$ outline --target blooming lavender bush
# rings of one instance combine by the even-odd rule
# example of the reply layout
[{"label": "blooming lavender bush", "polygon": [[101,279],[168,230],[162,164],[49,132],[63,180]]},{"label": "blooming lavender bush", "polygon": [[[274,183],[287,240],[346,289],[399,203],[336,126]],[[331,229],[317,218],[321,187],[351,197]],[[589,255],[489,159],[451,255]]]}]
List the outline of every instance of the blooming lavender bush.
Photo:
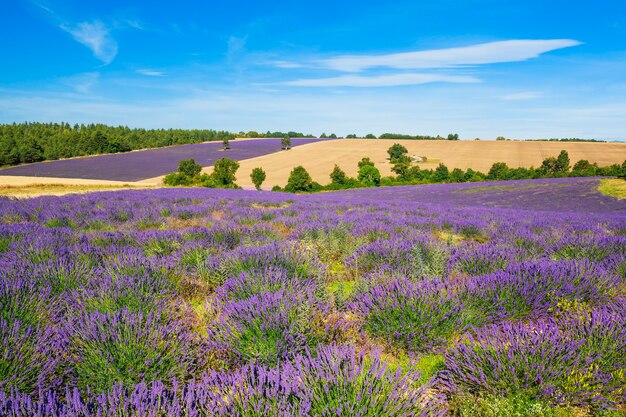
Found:
[{"label": "blooming lavender bush", "polygon": [[281,291],[256,295],[241,301],[232,301],[226,302],[217,321],[208,328],[208,340],[212,347],[226,352],[240,362],[254,361],[274,365],[279,359],[287,359],[314,346],[323,339],[324,333],[323,328],[316,328],[316,320],[321,321],[320,305],[315,301],[314,295],[310,292],[300,295]]},{"label": "blooming lavender bush", "polygon": [[373,336],[381,338],[390,344],[396,344],[404,348],[414,351],[422,351],[426,349],[444,345],[447,339],[454,333],[462,329],[463,323],[461,316],[462,306],[459,300],[444,283],[438,280],[426,281],[416,283],[405,280],[400,280],[385,284],[373,288],[366,293],[356,297],[355,302],[349,307],[364,319],[366,330]]},{"label": "blooming lavender bush", "polygon": [[74,386],[84,389],[88,388],[95,392],[101,392],[110,388],[118,382],[128,386],[142,382],[150,382],[160,380],[187,379],[196,372],[198,367],[199,343],[184,323],[176,320],[163,319],[159,311],[146,314],[132,312],[125,308],[116,312],[85,314],[69,324],[67,330],[70,343],[68,350],[71,373],[70,378]]}]

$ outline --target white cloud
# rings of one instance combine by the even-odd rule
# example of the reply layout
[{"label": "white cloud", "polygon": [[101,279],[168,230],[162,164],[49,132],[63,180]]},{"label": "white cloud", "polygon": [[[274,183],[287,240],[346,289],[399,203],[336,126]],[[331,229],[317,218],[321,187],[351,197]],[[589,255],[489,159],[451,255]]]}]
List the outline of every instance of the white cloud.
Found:
[{"label": "white cloud", "polygon": [[118,48],[116,41],[112,37],[109,30],[101,21],[96,20],[92,22],[83,22],[74,26],[64,25],[59,26],[64,30],[72,35],[76,41],[82,44],[90,49],[95,57],[105,64],[111,63],[117,54]]},{"label": "white cloud", "polygon": [[288,69],[299,68],[303,67],[303,65],[298,63],[281,60],[277,60],[275,61],[269,61],[268,64],[275,66],[275,67]]},{"label": "white cloud", "polygon": [[142,75],[151,76],[161,77],[166,75],[166,73],[162,71],[153,70],[149,69],[139,69],[135,71],[135,72]]},{"label": "white cloud", "polygon": [[100,74],[97,72],[88,72],[64,78],[60,80],[62,84],[69,86],[77,92],[83,94],[87,94],[91,93],[92,87],[98,83],[100,79]]},{"label": "white cloud", "polygon": [[468,76],[411,73],[407,74],[399,74],[379,76],[342,76],[329,78],[313,79],[304,79],[280,83],[283,85],[307,87],[383,87],[422,84],[437,82],[460,83],[476,83],[481,82],[479,78]]},{"label": "white cloud", "polygon": [[500,97],[504,100],[511,101],[517,101],[530,100],[539,98],[543,97],[543,93],[534,91],[524,91],[526,92],[522,92],[510,94]]},{"label": "white cloud", "polygon": [[379,55],[346,55],[313,61],[314,63],[330,69],[348,72],[357,72],[369,68],[382,67],[405,69],[446,68],[469,65],[475,65],[522,61],[537,57],[543,53],[572,46],[581,45],[579,41],[568,39],[554,39],[550,40],[512,40],[484,43],[462,47]]}]

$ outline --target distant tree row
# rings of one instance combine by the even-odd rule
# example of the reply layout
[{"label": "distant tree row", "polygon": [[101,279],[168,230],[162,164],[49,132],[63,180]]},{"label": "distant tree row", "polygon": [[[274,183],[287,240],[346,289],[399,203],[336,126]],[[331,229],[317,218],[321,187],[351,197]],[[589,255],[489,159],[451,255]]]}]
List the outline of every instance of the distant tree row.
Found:
[{"label": "distant tree row", "polygon": [[38,123],[0,124],[0,166],[35,162],[80,156],[109,153],[127,152],[133,150],[183,144],[198,143],[206,141],[216,141],[235,137],[231,132],[210,130],[162,129],[149,130],[145,129],[133,129],[123,126],[114,127],[100,124],[78,125],[73,125],[63,123]]},{"label": "distant tree row", "polygon": [[330,175],[330,184],[322,185],[313,181],[304,167],[298,166],[292,171],[287,184],[284,188],[275,185],[273,191],[302,192],[313,192],[325,190],[334,190],[367,187],[418,184],[476,182],[494,180],[509,180],[565,177],[610,176],[626,176],[626,159],[621,165],[617,164],[601,167],[586,160],[580,160],[571,167],[568,152],[563,149],[557,157],[547,157],[539,168],[510,168],[505,162],[495,162],[486,174],[470,168],[464,170],[459,168],[449,169],[445,164],[441,163],[434,169],[422,169],[416,164],[412,164],[408,157],[406,148],[399,144],[394,144],[388,151],[392,165],[391,169],[395,176],[381,177],[380,172],[369,158],[363,158],[358,164],[359,169],[357,178],[348,177],[342,169],[336,165]]},{"label": "distant tree row", "polygon": [[263,132],[251,131],[245,132],[241,131],[235,136],[246,138],[281,138],[285,137],[294,138],[316,138],[317,136],[310,134],[304,134],[300,132],[291,131],[287,132],[283,132],[277,131],[274,132],[268,131],[264,133]]}]

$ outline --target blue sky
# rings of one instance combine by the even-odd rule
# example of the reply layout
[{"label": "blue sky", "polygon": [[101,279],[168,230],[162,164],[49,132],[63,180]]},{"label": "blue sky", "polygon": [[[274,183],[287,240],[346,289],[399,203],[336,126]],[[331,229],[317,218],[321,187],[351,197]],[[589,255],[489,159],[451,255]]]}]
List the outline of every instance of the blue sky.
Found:
[{"label": "blue sky", "polygon": [[333,132],[339,135],[391,132],[434,135],[458,132],[462,138],[492,139],[500,135],[515,138],[572,137],[626,139],[626,2],[618,0],[576,1],[497,0],[379,1],[250,1],[228,2],[206,1],[105,1],[13,0],[4,6],[0,19],[0,122],[39,121],[97,122],[135,127],[215,128],[236,131],[296,130],[316,134]]}]

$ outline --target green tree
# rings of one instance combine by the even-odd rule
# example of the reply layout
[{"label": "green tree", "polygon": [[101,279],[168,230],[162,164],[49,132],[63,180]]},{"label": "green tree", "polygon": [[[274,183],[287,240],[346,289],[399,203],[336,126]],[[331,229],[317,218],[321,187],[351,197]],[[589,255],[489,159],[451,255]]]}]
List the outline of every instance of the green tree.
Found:
[{"label": "green tree", "polygon": [[364,184],[369,187],[374,186],[380,186],[381,175],[379,170],[372,164],[366,164],[359,168],[358,176],[358,180]]},{"label": "green tree", "polygon": [[286,150],[291,148],[292,145],[291,138],[287,136],[281,138],[281,148]]},{"label": "green tree", "polygon": [[587,160],[580,160],[575,163],[572,169],[571,175],[578,177],[587,176],[591,176],[595,175],[598,167],[596,163],[592,164]]},{"label": "green tree", "polygon": [[331,182],[332,184],[341,185],[345,185],[348,179],[344,171],[337,165],[335,165],[333,170],[330,175]]},{"label": "green tree", "polygon": [[465,172],[459,168],[454,168],[450,173],[450,182],[455,183],[465,182]]},{"label": "green tree", "polygon": [[568,153],[566,150],[561,150],[561,151],[557,158],[556,159],[556,168],[558,173],[563,174],[567,174],[569,171],[570,165],[570,161]]},{"label": "green tree", "polygon": [[449,135],[448,133],[447,140],[459,140],[459,135],[455,133],[455,134],[450,133]]},{"label": "green tree", "polygon": [[358,166],[359,170],[363,168],[364,166],[368,165],[375,166],[374,162],[368,157],[364,157],[358,162]]},{"label": "green tree", "polygon": [[337,135],[333,133],[331,133],[328,137],[333,139],[337,139]]},{"label": "green tree", "polygon": [[285,190],[289,192],[306,192],[311,190],[313,186],[313,182],[311,177],[303,166],[297,166],[291,171]]},{"label": "green tree", "polygon": [[449,179],[449,170],[445,164],[441,163],[440,163],[435,170],[432,177],[433,182],[447,182]]},{"label": "green tree", "polygon": [[373,134],[370,133],[366,135],[365,138],[368,139],[376,139],[376,136]]},{"label": "green tree", "polygon": [[179,161],[178,172],[192,178],[198,175],[202,171],[202,166],[196,163],[194,159],[187,159]]},{"label": "green tree", "polygon": [[394,143],[387,151],[390,157],[390,161],[393,163],[403,160],[408,159],[407,155],[408,151],[407,148],[400,144],[396,143]]},{"label": "green tree", "polygon": [[230,187],[235,186],[236,177],[235,175],[240,165],[239,163],[228,158],[221,158],[214,163],[214,172],[210,175],[215,181],[218,186],[223,187]]},{"label": "green tree", "polygon": [[507,179],[509,175],[510,169],[506,163],[502,162],[497,162],[492,165],[487,175],[487,179],[492,180],[503,180]]},{"label": "green tree", "polygon": [[412,179],[410,173],[410,164],[406,162],[398,162],[392,166],[391,171],[395,173],[397,175],[397,179],[403,181],[409,181]]},{"label": "green tree", "polygon": [[222,141],[223,149],[230,149],[230,140],[228,136],[224,137]]},{"label": "green tree", "polygon": [[323,133],[318,137],[323,138],[328,138],[328,136],[324,133]]},{"label": "green tree", "polygon": [[252,181],[254,185],[257,190],[260,190],[262,184],[266,178],[266,174],[264,170],[262,168],[258,167],[253,169],[250,176]]},{"label": "green tree", "polygon": [[495,139],[498,141],[504,141],[507,139],[503,136],[499,136]]}]

